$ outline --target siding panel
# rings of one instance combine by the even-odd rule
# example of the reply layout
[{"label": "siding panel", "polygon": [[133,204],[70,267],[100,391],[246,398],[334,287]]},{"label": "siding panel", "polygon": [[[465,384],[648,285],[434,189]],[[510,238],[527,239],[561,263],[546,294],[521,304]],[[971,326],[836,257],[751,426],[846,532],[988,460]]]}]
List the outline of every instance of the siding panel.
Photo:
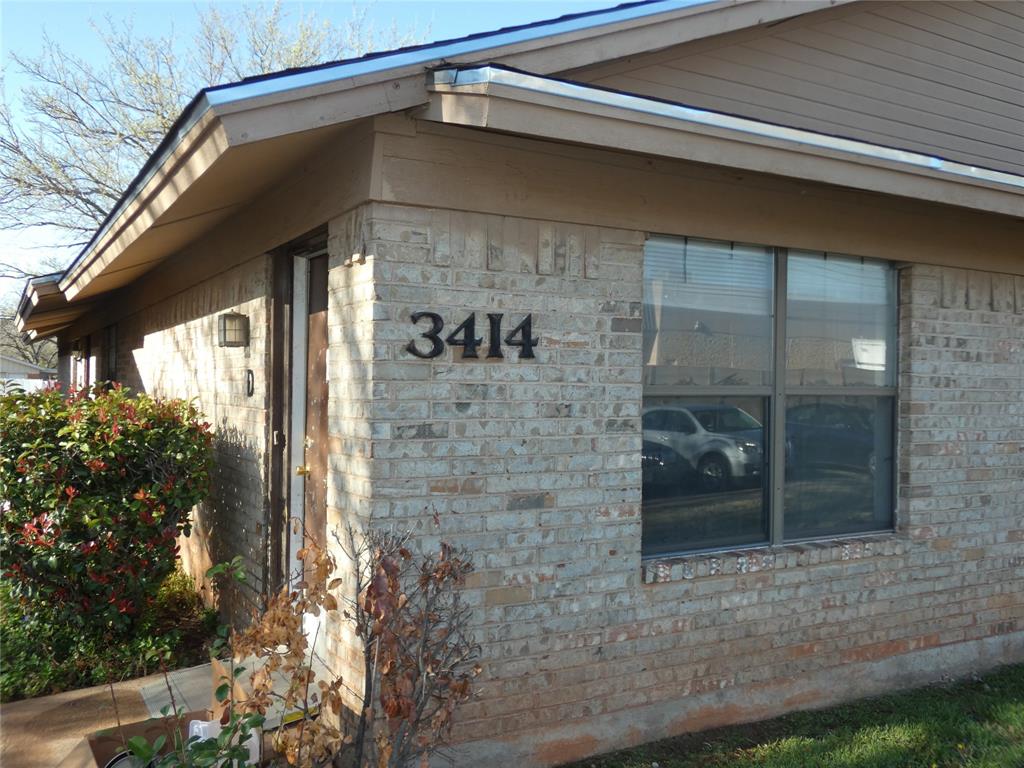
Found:
[{"label": "siding panel", "polygon": [[966,163],[1024,174],[1024,16],[1012,5],[931,2],[871,2],[812,13],[772,26],[740,31],[570,73],[573,79],[700,107],[931,154]]},{"label": "siding panel", "polygon": [[[810,33],[800,42],[794,43],[782,37],[769,37],[749,42],[746,47],[757,54],[765,67],[793,68],[792,76],[832,77],[847,90],[871,94],[879,98],[898,98],[902,104],[918,108],[939,109],[940,113],[957,114],[957,110],[974,114],[976,120],[983,119],[987,124],[1019,131],[1019,94],[1013,90],[995,88],[986,80],[908,59],[818,33]],[[827,65],[821,61],[821,51],[830,51],[832,59]],[[725,50],[718,54],[723,57],[736,56],[736,51]],[[922,93],[922,83],[927,83],[928,93]],[[994,117],[1003,118],[996,123],[990,122]],[[983,87],[988,93],[979,92]]]}]

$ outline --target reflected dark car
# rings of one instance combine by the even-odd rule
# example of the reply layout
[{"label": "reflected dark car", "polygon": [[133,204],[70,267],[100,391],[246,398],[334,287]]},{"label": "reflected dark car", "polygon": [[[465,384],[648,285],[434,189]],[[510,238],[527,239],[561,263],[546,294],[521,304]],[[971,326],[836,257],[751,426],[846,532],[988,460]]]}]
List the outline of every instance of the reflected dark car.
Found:
[{"label": "reflected dark car", "polygon": [[742,409],[728,405],[688,404],[684,406],[654,406],[644,410],[642,422],[644,441],[668,447],[681,457],[691,471],[696,473],[700,487],[707,492],[726,491],[736,479],[755,479],[761,477],[763,465],[763,427],[759,421]]},{"label": "reflected dark car", "polygon": [[641,462],[643,486],[645,495],[659,496],[676,492],[692,471],[685,459],[670,447],[644,439],[642,446]]},{"label": "reflected dark car", "polygon": [[839,467],[866,472],[873,475],[875,471],[875,444],[872,411],[853,405],[837,403],[808,403],[787,408],[787,436],[793,447],[793,464],[797,470],[818,467]]}]

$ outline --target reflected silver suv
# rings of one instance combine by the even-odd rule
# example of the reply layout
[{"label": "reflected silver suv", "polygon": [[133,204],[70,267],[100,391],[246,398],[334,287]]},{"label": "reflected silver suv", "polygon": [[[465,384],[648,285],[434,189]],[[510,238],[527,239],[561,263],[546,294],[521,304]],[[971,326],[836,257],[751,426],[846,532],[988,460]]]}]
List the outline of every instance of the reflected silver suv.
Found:
[{"label": "reflected silver suv", "polygon": [[727,490],[735,480],[760,478],[763,470],[763,426],[757,419],[738,407],[719,404],[687,404],[682,406],[652,406],[644,409],[642,417],[643,440],[668,447],[681,456],[696,475],[701,488],[708,493]]}]

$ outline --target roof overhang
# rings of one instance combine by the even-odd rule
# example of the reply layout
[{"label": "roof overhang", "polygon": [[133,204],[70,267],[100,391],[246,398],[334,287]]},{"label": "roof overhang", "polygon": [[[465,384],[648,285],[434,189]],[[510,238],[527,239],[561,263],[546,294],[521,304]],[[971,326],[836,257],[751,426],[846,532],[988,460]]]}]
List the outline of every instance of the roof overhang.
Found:
[{"label": "roof overhang", "polygon": [[498,60],[542,73],[557,72],[761,24],[775,22],[853,0],[807,0],[797,3],[774,0],[647,0],[593,12],[301,70],[289,71],[204,90],[193,100],[74,262],[60,277],[57,285],[68,302],[76,303],[127,284],[243,206],[290,163],[324,139],[327,129],[362,118],[424,105],[432,98],[424,73],[435,66]]},{"label": "roof overhang", "polygon": [[699,109],[491,65],[468,68],[451,68],[433,72],[430,89],[437,96],[420,116],[440,122],[681,159],[809,180],[1019,217],[1024,216],[1024,177],[962,164],[927,155]]},{"label": "roof overhang", "polygon": [[415,108],[421,117],[453,124],[745,169],[1024,217],[1024,178],[915,153],[697,109],[553,78],[551,74],[809,13],[853,0],[650,0],[531,25],[300,70],[285,72],[204,90],[193,100],[81,253],[64,273],[28,285],[19,312],[19,326],[33,336],[51,335],[84,314],[88,301],[130,283],[228,218],[355,120]]},{"label": "roof overhang", "polygon": [[90,303],[86,301],[71,305],[59,289],[60,272],[47,275],[30,278],[26,283],[18,304],[15,321],[17,329],[22,332],[31,340],[51,336],[72,323],[89,309]]}]

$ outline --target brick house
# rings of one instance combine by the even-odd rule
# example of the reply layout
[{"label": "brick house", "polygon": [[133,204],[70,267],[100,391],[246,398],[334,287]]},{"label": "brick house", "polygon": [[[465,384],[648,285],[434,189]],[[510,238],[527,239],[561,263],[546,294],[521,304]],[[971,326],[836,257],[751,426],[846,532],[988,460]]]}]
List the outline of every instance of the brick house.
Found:
[{"label": "brick house", "polygon": [[46,386],[51,381],[56,380],[56,370],[30,362],[21,358],[0,354],[0,383],[14,384],[25,389],[34,389]]},{"label": "brick house", "polygon": [[[290,518],[319,539],[342,523],[411,527],[425,544],[443,537],[472,547],[478,571],[468,588],[486,664],[479,697],[461,713],[459,763],[544,766],[688,730],[751,720],[1024,659],[1024,12],[1011,4],[940,2],[653,1],[211,88],[199,94],[80,256],[65,272],[30,281],[19,311],[25,331],[59,340],[61,377],[72,384],[113,378],[154,394],[196,397],[218,430],[215,498],[201,509],[185,555],[193,570],[241,552],[252,576],[227,606],[242,617],[283,581],[298,542]],[[354,640],[329,626],[325,650],[340,669],[350,670]]]}]

